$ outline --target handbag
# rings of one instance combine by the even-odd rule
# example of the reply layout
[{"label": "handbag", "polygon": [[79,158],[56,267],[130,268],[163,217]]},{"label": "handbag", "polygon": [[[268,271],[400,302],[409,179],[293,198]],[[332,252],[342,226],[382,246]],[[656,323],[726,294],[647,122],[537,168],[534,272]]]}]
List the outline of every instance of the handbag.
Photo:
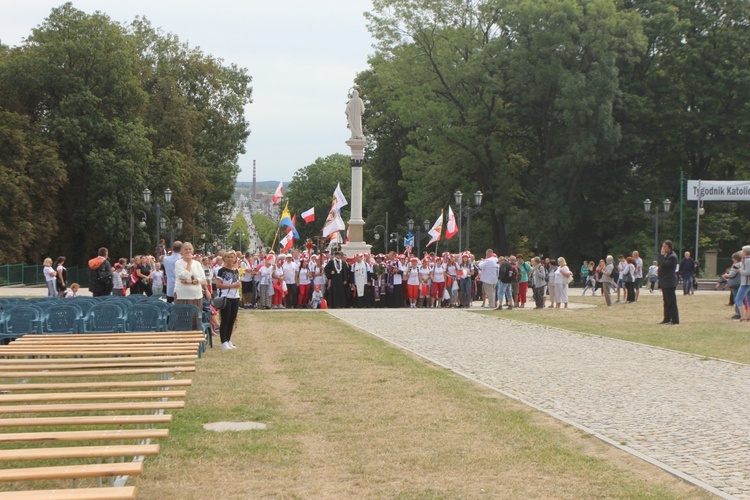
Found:
[{"label": "handbag", "polygon": [[220,296],[215,296],[211,301],[211,305],[217,310],[221,310],[226,307],[227,303],[227,301],[226,297]]}]

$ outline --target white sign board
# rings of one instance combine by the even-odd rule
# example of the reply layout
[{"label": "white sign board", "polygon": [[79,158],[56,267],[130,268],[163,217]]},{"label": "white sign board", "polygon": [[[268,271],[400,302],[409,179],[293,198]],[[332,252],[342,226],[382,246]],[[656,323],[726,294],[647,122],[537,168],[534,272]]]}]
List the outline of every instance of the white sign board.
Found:
[{"label": "white sign board", "polygon": [[750,201],[750,181],[724,181],[688,180],[687,191],[687,199],[691,201],[696,201],[700,199],[707,201]]}]

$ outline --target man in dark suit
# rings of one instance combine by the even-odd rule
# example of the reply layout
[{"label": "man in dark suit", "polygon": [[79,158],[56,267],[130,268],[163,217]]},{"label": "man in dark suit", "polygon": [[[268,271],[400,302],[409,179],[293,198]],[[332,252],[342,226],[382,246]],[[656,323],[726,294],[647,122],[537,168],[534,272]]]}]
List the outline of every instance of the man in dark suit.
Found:
[{"label": "man in dark suit", "polygon": [[663,297],[663,321],[659,324],[670,324],[675,325],[679,324],[679,316],[675,292],[678,282],[676,273],[676,269],[678,262],[678,258],[673,249],[673,242],[667,239],[663,244],[659,258],[658,275],[658,281]]}]

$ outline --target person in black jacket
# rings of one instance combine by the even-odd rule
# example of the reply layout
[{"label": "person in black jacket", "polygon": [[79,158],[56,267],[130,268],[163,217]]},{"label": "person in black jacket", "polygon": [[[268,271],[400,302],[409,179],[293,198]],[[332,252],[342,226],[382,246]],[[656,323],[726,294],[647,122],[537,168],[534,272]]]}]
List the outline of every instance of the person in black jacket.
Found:
[{"label": "person in black jacket", "polygon": [[663,297],[663,321],[659,324],[670,324],[675,325],[679,324],[679,316],[675,292],[678,282],[676,271],[678,258],[673,249],[673,242],[667,239],[663,244],[659,258],[658,275],[659,288],[661,289]]},{"label": "person in black jacket", "polygon": [[110,295],[113,287],[112,272],[112,268],[108,260],[108,249],[103,247],[98,250],[98,256],[89,261],[90,278],[89,289],[94,297],[101,296]]}]

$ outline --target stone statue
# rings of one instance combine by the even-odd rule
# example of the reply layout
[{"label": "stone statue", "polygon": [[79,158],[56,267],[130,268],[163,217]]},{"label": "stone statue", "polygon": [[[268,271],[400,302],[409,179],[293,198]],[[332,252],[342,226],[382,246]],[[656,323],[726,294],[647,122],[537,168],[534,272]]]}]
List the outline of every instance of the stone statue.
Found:
[{"label": "stone statue", "polygon": [[347,117],[349,128],[351,131],[351,139],[364,139],[362,123],[362,116],[365,110],[364,104],[357,90],[352,90],[352,97],[348,102],[346,106],[345,113]]}]

